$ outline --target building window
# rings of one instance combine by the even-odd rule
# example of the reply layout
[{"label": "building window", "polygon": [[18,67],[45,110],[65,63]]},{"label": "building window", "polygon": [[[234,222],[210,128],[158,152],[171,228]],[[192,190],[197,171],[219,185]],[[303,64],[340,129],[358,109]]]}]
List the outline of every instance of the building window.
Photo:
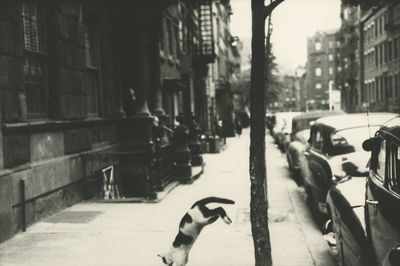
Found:
[{"label": "building window", "polygon": [[185,5],[181,3],[179,6],[180,7],[180,11],[179,30],[179,49],[182,54],[186,54],[187,50],[187,18],[188,16],[187,11]]},{"label": "building window", "polygon": [[98,48],[99,38],[99,29],[96,22],[97,19],[95,14],[85,9],[84,16],[84,36],[86,67],[86,72],[88,80],[87,86],[88,108],[88,116],[98,116],[99,112],[99,65],[100,67],[99,58],[99,52]]},{"label": "building window", "polygon": [[173,50],[174,48],[173,40],[174,36],[173,31],[173,26],[171,21],[168,17],[166,20],[167,32],[167,40],[168,45],[167,50],[169,55],[171,55],[175,52]]},{"label": "building window", "polygon": [[321,51],[322,47],[321,42],[317,41],[315,44],[315,50],[317,51]]},{"label": "building window", "polygon": [[384,57],[384,50],[382,44],[380,44],[379,47],[379,65],[383,65],[384,59],[383,61]]},{"label": "building window", "polygon": [[[348,65],[349,61],[347,57],[345,58],[344,59],[344,63],[345,63],[344,67],[346,70],[349,66],[349,63]],[[368,58],[370,58],[371,54],[368,54]],[[370,63],[370,60],[368,60],[368,63]]]},{"label": "building window", "polygon": [[376,172],[379,176],[380,181],[384,182],[383,181],[385,177],[385,173],[386,151],[386,142],[384,139],[381,143],[381,146],[379,152],[378,158],[378,162]]},{"label": "building window", "polygon": [[337,71],[340,72],[342,71],[342,67],[341,66],[337,66]]},{"label": "building window", "polygon": [[331,61],[333,61],[333,54],[329,54],[328,56],[328,60]]},{"label": "building window", "polygon": [[165,18],[163,18],[162,21],[161,29],[160,38],[160,43],[159,41],[160,46],[160,50],[163,52],[165,52],[165,36],[166,38],[164,31],[165,33]]},{"label": "building window", "polygon": [[333,75],[333,68],[331,67],[329,67],[328,71],[329,75]]},{"label": "building window", "polygon": [[174,38],[174,53],[173,53],[175,57],[179,57],[178,56],[181,52],[180,48],[179,33],[179,24],[177,23],[175,24],[174,22],[173,26],[174,32],[173,30]]},{"label": "building window", "polygon": [[397,6],[395,6],[394,17],[394,23],[396,24],[400,24],[400,4],[397,4]]},{"label": "building window", "polygon": [[398,37],[393,40],[393,59],[395,60],[399,58],[400,48],[400,37]]},{"label": "building window", "polygon": [[388,172],[389,184],[390,184],[389,188],[398,195],[400,195],[400,146],[393,142],[391,143],[390,144],[389,155],[388,164],[388,168],[387,166]]},{"label": "building window", "polygon": [[27,114],[29,118],[33,118],[48,117],[48,99],[49,95],[48,91],[47,68],[47,54],[46,39],[45,24],[43,20],[45,17],[44,10],[36,3],[32,1],[27,1],[22,3],[22,19],[24,39],[23,64],[24,82],[27,106]]},{"label": "building window", "polygon": [[317,76],[321,76],[322,72],[322,69],[320,68],[316,68],[315,71],[315,75]]},{"label": "building window", "polygon": [[322,84],[320,83],[316,83],[315,86],[316,89],[321,89],[322,88]]},{"label": "building window", "polygon": [[328,44],[329,48],[332,49],[333,47],[333,41],[329,41]]},{"label": "building window", "polygon": [[385,78],[386,86],[386,90],[388,94],[387,96],[389,97],[393,97],[394,93],[392,91],[392,76],[388,76],[386,77]]}]

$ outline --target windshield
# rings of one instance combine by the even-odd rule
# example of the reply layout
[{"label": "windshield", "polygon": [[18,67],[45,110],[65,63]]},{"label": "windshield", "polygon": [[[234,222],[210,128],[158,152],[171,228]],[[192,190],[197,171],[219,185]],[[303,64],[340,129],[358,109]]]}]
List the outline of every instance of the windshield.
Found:
[{"label": "windshield", "polygon": [[284,129],[282,128],[284,127],[286,131],[290,132],[292,129],[292,118],[300,114],[298,113],[281,113],[276,115],[276,127],[280,129]]},{"label": "windshield", "polygon": [[341,130],[334,132],[332,136],[331,135],[332,145],[335,146],[352,146],[354,147],[356,151],[362,151],[362,142],[367,139],[374,136],[375,132],[381,127],[377,126],[373,126],[369,127],[366,126],[364,127],[351,128],[347,129]]},{"label": "windshield", "polygon": [[314,117],[313,118],[303,119],[295,121],[293,121],[293,123],[292,127],[293,131],[297,132],[301,130],[308,129],[310,128],[312,122],[318,119]]}]

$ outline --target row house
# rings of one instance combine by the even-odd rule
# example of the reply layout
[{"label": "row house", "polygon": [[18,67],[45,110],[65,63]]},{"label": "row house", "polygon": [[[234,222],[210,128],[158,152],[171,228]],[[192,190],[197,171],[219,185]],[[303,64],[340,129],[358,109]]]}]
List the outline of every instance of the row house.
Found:
[{"label": "row house", "polygon": [[196,174],[194,166],[203,167],[198,135],[208,130],[206,124],[200,124],[202,116],[199,110],[206,109],[201,97],[205,97],[208,66],[215,58],[214,52],[206,49],[207,45],[213,48],[214,40],[209,40],[204,32],[204,21],[211,18],[201,17],[201,7],[207,0],[197,4],[193,1],[181,0],[158,1],[154,0],[129,1],[125,0],[114,2],[102,0],[70,1],[62,0],[6,0],[1,3],[0,16],[0,241],[8,238],[26,225],[34,222],[60,209],[85,199],[94,198],[110,199],[134,198],[138,197],[154,199],[171,181],[186,181]]},{"label": "row house", "polygon": [[349,112],[364,111],[368,109],[371,111],[382,111],[399,112],[400,100],[400,76],[399,72],[400,64],[400,4],[395,1],[382,1],[366,7],[361,8],[350,5],[346,3],[342,3],[341,8],[341,16],[342,22],[339,34],[342,42],[342,50],[343,58],[340,62],[344,70],[342,96],[342,101],[343,109]]},{"label": "row house", "polygon": [[161,88],[157,71],[160,67],[158,42],[159,34],[158,22],[165,7],[156,1],[143,1],[139,6],[126,0],[115,3],[97,0],[85,1],[8,0],[1,3],[0,14],[0,99],[1,103],[0,174],[0,240],[6,239],[23,227],[59,209],[85,199],[99,196],[103,198],[130,197],[155,197],[155,193],[165,185],[165,178],[173,168],[160,158],[160,171],[152,171],[155,160],[155,145],[153,140],[154,116],[161,108]]},{"label": "row house", "polygon": [[383,111],[400,112],[400,104],[400,4],[393,1],[392,3],[386,4],[374,9],[370,9],[363,14],[360,20],[360,24],[362,32],[363,60],[363,92],[362,99],[364,106],[368,105],[371,111]]},{"label": "row house", "polygon": [[243,45],[241,41],[238,36],[232,36],[230,45],[231,49],[229,51],[229,70],[231,74],[230,76],[232,93],[233,105],[234,120],[239,121],[244,125],[242,126],[247,126],[248,124],[246,120],[246,107],[244,104],[244,100],[239,93],[235,92],[235,87],[239,86],[239,84],[243,82],[242,76],[241,65],[242,56],[241,58],[241,52]]},{"label": "row house", "polygon": [[232,12],[229,0],[223,0],[219,1],[213,1],[212,10],[214,17],[212,22],[215,27],[213,37],[215,41],[214,45],[215,57],[215,61],[209,65],[211,77],[210,83],[213,87],[215,91],[215,112],[218,120],[222,121],[223,133],[224,136],[235,136],[234,127],[233,93],[231,88],[232,76],[233,67],[232,69],[232,48],[235,49],[236,47],[231,45],[235,43],[235,41],[230,32],[230,17]]}]

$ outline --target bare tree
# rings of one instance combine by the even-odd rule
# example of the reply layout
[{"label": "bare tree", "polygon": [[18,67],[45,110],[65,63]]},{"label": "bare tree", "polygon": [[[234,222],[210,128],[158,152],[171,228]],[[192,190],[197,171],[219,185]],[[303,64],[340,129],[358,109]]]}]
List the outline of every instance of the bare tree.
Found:
[{"label": "bare tree", "polygon": [[268,223],[267,175],[266,174],[265,148],[265,84],[269,84],[265,76],[265,22],[275,8],[285,0],[275,0],[266,6],[263,0],[251,0],[252,18],[252,43],[251,78],[250,99],[251,125],[250,140],[250,163],[249,169],[251,185],[251,203],[250,201],[252,232],[254,245],[255,259],[256,266],[267,266],[272,265],[271,247]]}]

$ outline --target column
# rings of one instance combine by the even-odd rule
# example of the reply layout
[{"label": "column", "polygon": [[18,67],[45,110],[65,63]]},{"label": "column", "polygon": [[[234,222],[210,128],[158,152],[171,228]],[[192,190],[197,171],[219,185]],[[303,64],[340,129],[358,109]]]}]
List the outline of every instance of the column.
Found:
[{"label": "column", "polygon": [[161,79],[161,70],[160,51],[159,44],[161,40],[161,35],[162,37],[161,31],[163,30],[162,23],[162,18],[163,14],[160,10],[155,12],[155,15],[153,21],[153,28],[154,34],[151,46],[151,64],[152,62],[151,70],[152,68],[151,77],[151,86],[152,114],[157,115],[164,115],[165,113],[162,106],[162,102]]},{"label": "column", "polygon": [[124,51],[124,46],[122,45],[123,41],[123,21],[121,17],[121,10],[113,5],[112,19],[113,21],[113,34],[114,38],[113,47],[115,52],[114,65],[114,74],[113,72],[114,83],[117,89],[116,92],[116,97],[117,97],[115,109],[117,116],[124,117],[125,113],[123,106],[124,91],[123,90],[123,81],[122,83],[123,76],[121,68],[121,51]]},{"label": "column", "polygon": [[137,50],[133,45],[132,49],[135,49],[136,56],[132,59],[134,60],[136,59],[134,70],[136,74],[136,78],[132,72],[132,88],[129,88],[130,93],[135,102],[134,116],[150,116],[147,99],[147,92],[150,88],[150,76],[149,59],[148,50],[144,38],[144,34],[140,33],[137,39]]}]

